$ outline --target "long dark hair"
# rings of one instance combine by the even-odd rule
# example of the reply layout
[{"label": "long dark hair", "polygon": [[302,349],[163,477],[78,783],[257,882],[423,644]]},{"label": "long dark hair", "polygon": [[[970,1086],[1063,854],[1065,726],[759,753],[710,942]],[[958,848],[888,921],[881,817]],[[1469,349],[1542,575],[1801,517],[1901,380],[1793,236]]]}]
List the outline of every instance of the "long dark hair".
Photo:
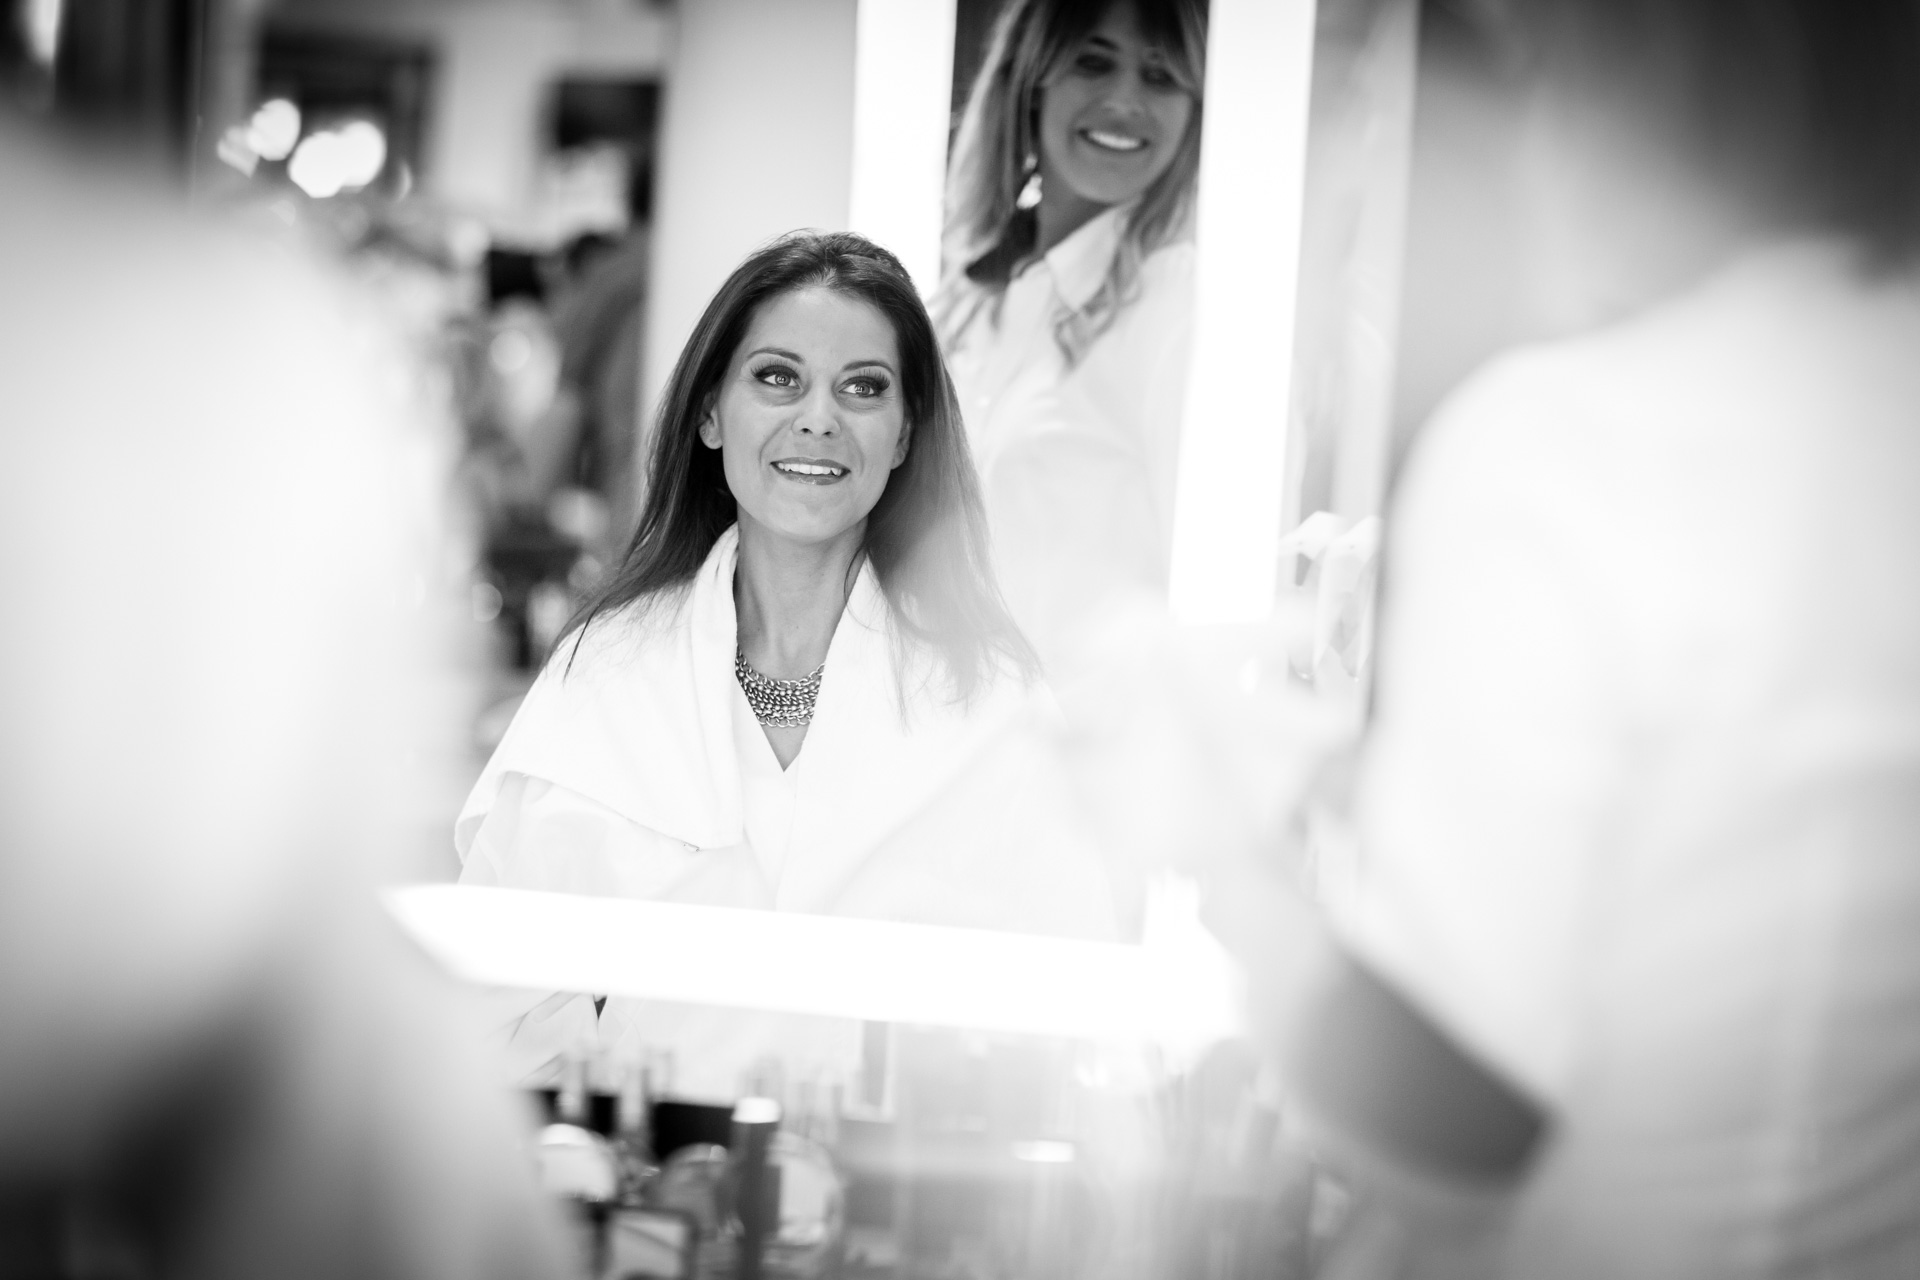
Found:
[{"label": "long dark hair", "polygon": [[[943,276],[932,307],[941,333],[951,342],[985,306],[993,305],[1004,291],[1014,268],[1033,251],[1038,228],[1034,210],[1017,208],[1018,197],[1033,171],[1028,162],[1038,151],[1037,108],[1042,81],[1055,64],[1096,28],[1115,0],[1012,0],[994,25],[985,59],[970,91],[950,159],[943,241]],[[1142,31],[1165,50],[1170,71],[1196,104],[1174,161],[1134,204],[1121,231],[1119,249],[1100,288],[1082,309],[1055,317],[1055,336],[1071,367],[1133,297],[1141,262],[1153,251],[1189,233],[1201,129],[1207,12],[1207,0],[1133,0]]]},{"label": "long dark hair", "polygon": [[675,365],[658,413],[645,502],[636,531],[617,570],[568,625],[566,635],[583,634],[596,617],[682,589],[692,581],[717,540],[737,518],[737,504],[727,485],[720,451],[706,448],[697,437],[755,313],[775,297],[806,287],[826,287],[867,303],[888,319],[897,340],[909,447],[867,520],[862,548],[888,603],[897,669],[904,677],[911,648],[924,645],[941,660],[954,697],[967,701],[1005,666],[1030,678],[1038,662],[1003,603],[993,575],[984,509],[956,398],[929,318],[905,269],[891,253],[852,233],[792,232],[752,254],[732,273],[705,309]]}]

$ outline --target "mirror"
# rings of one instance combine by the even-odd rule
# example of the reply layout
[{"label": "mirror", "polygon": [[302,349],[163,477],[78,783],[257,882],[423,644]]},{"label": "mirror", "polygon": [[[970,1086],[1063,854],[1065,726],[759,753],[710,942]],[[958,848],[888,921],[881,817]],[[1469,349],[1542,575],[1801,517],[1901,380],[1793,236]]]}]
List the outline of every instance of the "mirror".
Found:
[{"label": "mirror", "polygon": [[[232,126],[219,134],[216,168],[265,203],[326,227],[381,272],[401,303],[426,275],[439,282],[411,337],[449,357],[449,413],[462,435],[480,567],[468,593],[486,694],[475,737],[482,756],[500,743],[528,680],[633,523],[645,450],[639,430],[715,286],[750,248],[796,226],[854,227],[897,249],[924,294],[939,283],[944,185],[960,109],[1002,5],[986,0],[708,0],[695,6],[347,5],[286,1],[227,15],[252,27],[251,66],[224,77]],[[1298,680],[1356,709],[1363,701],[1393,361],[1414,57],[1413,1],[1212,0],[1213,43],[1195,225],[1192,373],[1169,403],[1186,425],[1153,471],[1176,612],[1196,620],[1259,616],[1277,605],[1312,617],[1312,644],[1292,662]],[[942,886],[980,855],[925,820],[901,834],[894,869],[916,887],[895,905],[912,919],[956,923],[1002,918]],[[1039,790],[1062,784],[1040,755],[1006,754],[1019,778],[974,783],[968,810],[991,811],[1013,783]],[[649,859],[709,858],[717,838],[693,827],[638,837]],[[547,869],[521,887],[610,890],[582,863]],[[806,910],[855,894],[862,914],[886,916],[888,897],[820,882]],[[718,872],[690,891],[697,902],[735,901]],[[921,788],[965,796],[955,774]],[[1034,887],[1001,900],[1038,901],[1059,889]],[[895,797],[920,785],[902,773],[885,787]],[[354,155],[372,167],[366,175],[340,168]],[[852,815],[876,801],[846,794]],[[443,795],[465,785],[451,767]],[[1138,937],[1138,906],[1122,936]]]},{"label": "mirror", "polygon": [[[639,431],[698,315],[744,252],[793,226],[853,226],[898,249],[924,294],[939,281],[943,185],[959,109],[1001,6],[988,0],[711,0],[686,6],[339,5],[287,0],[260,13],[255,98],[241,114],[227,166],[250,147],[258,186],[313,177],[297,163],[303,141],[359,122],[380,127],[387,151],[376,177],[300,205],[372,243],[401,236],[411,215],[433,228],[416,234],[476,295],[440,301],[483,544],[469,611],[492,649],[479,663],[495,670],[476,734],[483,755],[501,741],[529,677],[632,525],[645,452]],[[1414,1],[1212,0],[1214,40],[1200,160],[1192,363],[1176,450],[1162,458],[1174,609],[1194,621],[1257,617],[1277,606],[1312,620],[1293,675],[1358,716],[1364,704],[1374,559],[1386,462],[1414,73]],[[295,111],[294,147],[270,158],[268,104]],[[916,890],[915,919],[936,899],[961,922],[955,895]],[[584,887],[595,879],[552,871],[536,887]],[[697,831],[666,842],[704,850]],[[1053,777],[1036,764],[1022,783]],[[936,855],[961,866],[958,846]],[[727,901],[716,881],[699,892]]]}]

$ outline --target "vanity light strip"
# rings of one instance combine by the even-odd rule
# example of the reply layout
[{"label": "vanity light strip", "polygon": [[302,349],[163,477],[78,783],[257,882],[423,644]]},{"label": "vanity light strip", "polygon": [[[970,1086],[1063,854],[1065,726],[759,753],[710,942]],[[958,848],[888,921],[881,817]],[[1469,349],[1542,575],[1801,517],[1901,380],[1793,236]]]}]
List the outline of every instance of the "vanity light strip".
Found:
[{"label": "vanity light strip", "polygon": [[1076,1038],[1195,1044],[1242,1034],[1236,975],[1219,950],[1197,945],[1130,946],[891,922],[453,885],[424,885],[388,889],[385,904],[408,932],[455,976],[477,984],[549,991],[573,991],[709,1005]]}]

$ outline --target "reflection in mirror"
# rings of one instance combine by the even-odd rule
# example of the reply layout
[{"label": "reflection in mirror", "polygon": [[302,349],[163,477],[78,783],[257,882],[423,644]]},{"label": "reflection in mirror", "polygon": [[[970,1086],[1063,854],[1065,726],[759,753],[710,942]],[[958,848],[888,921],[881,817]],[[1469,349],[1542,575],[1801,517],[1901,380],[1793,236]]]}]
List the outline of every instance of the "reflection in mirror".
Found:
[{"label": "reflection in mirror", "polygon": [[1199,159],[1206,36],[1206,7],[1194,0],[1105,5],[1012,0],[990,28],[954,139],[947,186],[942,279],[932,305],[953,374],[989,513],[1001,586],[1016,617],[1062,688],[1088,678],[1103,633],[1131,601],[1165,599],[1182,407],[1192,326],[1194,185]]}]

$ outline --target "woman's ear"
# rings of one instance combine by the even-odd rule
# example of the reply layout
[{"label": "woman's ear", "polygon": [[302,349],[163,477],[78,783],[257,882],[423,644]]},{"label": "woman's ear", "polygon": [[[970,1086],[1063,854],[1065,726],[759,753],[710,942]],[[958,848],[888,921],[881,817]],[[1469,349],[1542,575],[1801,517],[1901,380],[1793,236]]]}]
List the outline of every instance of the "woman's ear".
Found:
[{"label": "woman's ear", "polygon": [[703,418],[698,429],[699,438],[708,448],[717,450],[722,447],[722,434],[715,413],[710,409]]},{"label": "woman's ear", "polygon": [[908,454],[912,427],[911,422],[904,422],[897,440],[890,469],[898,468],[905,460]]}]

